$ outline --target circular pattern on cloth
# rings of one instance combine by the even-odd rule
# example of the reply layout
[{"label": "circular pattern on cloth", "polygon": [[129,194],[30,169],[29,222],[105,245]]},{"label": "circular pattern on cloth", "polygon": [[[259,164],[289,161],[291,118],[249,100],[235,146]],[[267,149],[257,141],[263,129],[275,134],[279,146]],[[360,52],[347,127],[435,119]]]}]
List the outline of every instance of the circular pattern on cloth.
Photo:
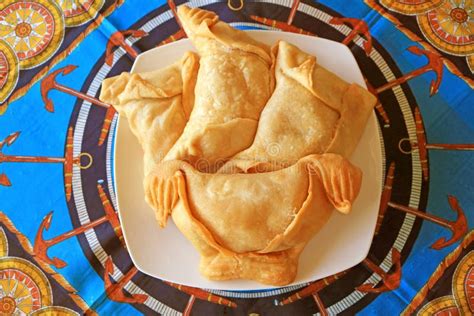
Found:
[{"label": "circular pattern on cloth", "polygon": [[433,300],[420,309],[417,315],[421,316],[428,315],[439,316],[450,315],[454,316],[459,315],[459,312],[456,303],[452,297],[453,296],[444,296]]},{"label": "circular pattern on cloth", "polygon": [[383,6],[392,11],[407,15],[416,15],[428,12],[428,11],[433,9],[440,5],[444,0],[380,0],[380,2]]},{"label": "circular pattern on cloth", "polygon": [[28,315],[31,316],[79,316],[79,313],[65,307],[57,306],[47,306],[33,312]]},{"label": "circular pattern on cloth", "polygon": [[14,89],[18,81],[19,73],[19,64],[17,56],[15,52],[6,41],[0,39],[0,104],[7,99]]},{"label": "circular pattern on cloth", "polygon": [[474,314],[474,251],[471,251],[461,260],[456,269],[454,273],[453,280],[453,294],[458,305],[461,310],[466,312],[468,311]]},{"label": "circular pattern on cloth", "polygon": [[[94,168],[89,170],[73,170],[73,196],[68,205],[73,226],[77,227],[103,215],[96,192],[86,188],[95,188],[98,180],[103,180],[113,203],[117,207],[112,180],[111,158],[113,154],[113,132],[109,136],[104,146],[98,147],[97,143],[106,110],[77,99],[70,123],[74,128],[74,143],[81,145],[74,148],[75,154],[85,151],[94,157]],[[397,196],[397,203],[424,210],[427,198],[428,184],[423,182],[419,155],[417,149],[406,156],[398,150],[399,139],[408,138],[416,142],[416,132],[413,113],[418,104],[406,83],[378,95],[391,121],[390,127],[378,116],[384,150],[384,167],[396,162],[395,180],[393,189]],[[421,225],[421,220],[399,211],[388,209],[370,251],[371,258],[377,258],[382,266],[391,266],[391,249],[396,248],[402,252],[402,263],[410,252]],[[356,292],[355,287],[368,282],[377,283],[380,279],[361,263],[320,291],[319,295],[330,313],[338,313],[344,311],[351,313],[358,311],[378,296]],[[258,300],[259,309],[254,308],[256,313],[283,315],[291,310],[302,313],[314,313],[318,310],[311,296],[302,300],[297,300],[282,308],[278,303],[305,285],[284,288],[267,291],[243,292],[211,291],[218,295],[230,297],[239,307],[253,305]],[[103,258],[111,255],[117,268],[126,273],[130,265],[130,259],[126,251],[121,245],[110,225],[102,225],[77,237],[79,242],[90,263],[100,276],[104,274]],[[373,38],[373,49],[368,57],[364,51],[362,39],[356,39],[356,43],[349,44],[369,84],[376,88],[403,75],[387,51]],[[341,42],[351,31],[351,27],[330,24],[331,17],[340,17],[335,12],[319,4],[300,3],[292,24],[317,35]],[[136,308],[145,313],[151,310],[161,312],[167,307],[180,312],[184,310],[189,299],[189,295],[172,288],[161,281],[138,273],[132,283],[151,297],[143,304],[134,304]],[[128,37],[128,42],[143,51],[150,49],[177,32],[178,28],[168,7],[161,7],[140,19],[130,29],[147,31],[150,35],[142,39]],[[245,25],[261,28],[268,28],[252,21],[250,16],[265,14],[264,18],[280,20],[289,14],[291,3],[284,1],[269,0],[265,3],[247,3],[240,13],[229,11],[226,4],[210,0],[200,4],[206,9],[219,12],[226,21],[242,23],[242,11],[249,17]],[[105,64],[105,55],[100,58],[89,73],[80,91],[96,97],[103,79],[129,70],[133,62],[122,50],[115,50],[112,67]],[[192,311],[198,313],[222,313],[225,307],[195,300]],[[112,129],[117,121],[114,117]]]},{"label": "circular pattern on cloth", "polygon": [[90,21],[95,18],[100,10],[104,4],[105,0],[56,0],[59,4],[64,14],[66,26],[70,27],[77,26],[84,24]]},{"label": "circular pattern on cloth", "polygon": [[446,53],[458,56],[466,56],[474,54],[474,11],[472,8],[471,0],[464,1],[458,0],[444,1],[441,6],[422,15],[417,16],[417,20],[420,28],[427,40],[438,49]]},{"label": "circular pattern on cloth", "polygon": [[20,1],[12,0],[5,0],[0,5],[0,38],[4,40],[15,52],[18,58],[21,69],[29,69],[37,66],[43,63],[51,57],[59,48],[63,40],[64,34],[64,20],[62,12],[56,3],[51,0]]},{"label": "circular pattern on cloth", "polygon": [[0,314],[27,314],[33,311],[37,310],[43,306],[52,304],[52,292],[50,284],[43,272],[32,263],[24,259],[15,257],[4,257],[0,259],[0,290]]}]

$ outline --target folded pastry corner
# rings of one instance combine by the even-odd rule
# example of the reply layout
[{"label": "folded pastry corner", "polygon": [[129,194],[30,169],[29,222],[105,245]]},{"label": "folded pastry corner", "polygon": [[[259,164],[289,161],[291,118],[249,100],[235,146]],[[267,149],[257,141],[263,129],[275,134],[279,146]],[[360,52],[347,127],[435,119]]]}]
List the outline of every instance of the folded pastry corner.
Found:
[{"label": "folded pastry corner", "polygon": [[201,255],[200,272],[206,277],[213,280],[224,280],[241,278],[250,279],[266,284],[284,285],[293,281],[296,275],[299,255],[308,241],[322,228],[329,218],[334,208],[344,213],[348,213],[360,189],[362,175],[361,171],[344,158],[335,154],[305,156],[292,166],[272,172],[248,174],[216,174],[202,173],[186,162],[180,161],[165,161],[160,164],[146,177],[145,188],[147,201],[154,209],[161,226],[165,225],[170,214],[177,227],[197,249]]},{"label": "folded pastry corner", "polygon": [[270,99],[262,111],[253,143],[250,147],[235,155],[220,171],[224,173],[266,171],[278,169],[292,164],[308,154],[335,153],[340,154],[347,158],[352,154],[361,137],[370,114],[376,102],[376,98],[365,89],[354,83],[349,84],[317,63],[316,57],[309,55],[295,46],[284,41],[280,41],[274,48],[276,56],[275,74],[276,80],[276,87]]},{"label": "folded pastry corner", "polygon": [[[195,92],[195,103],[188,122],[181,136],[166,156],[165,160],[186,160],[200,170],[211,170],[218,160],[228,158],[250,146],[254,138],[260,113],[272,92],[274,83],[272,72],[272,59],[270,48],[265,45],[254,40],[242,31],[233,28],[221,21],[215,13],[196,8],[190,8],[183,5],[178,8],[178,13],[184,29],[200,55],[200,67],[198,73]],[[199,165],[198,160],[204,161],[206,165]]]},{"label": "folded pastry corner", "polygon": [[186,33],[197,49],[200,54],[208,54],[217,51],[227,51],[230,49],[254,53],[270,65],[273,61],[270,51],[270,47],[253,39],[245,32],[234,28],[228,24],[220,20],[216,13],[198,8],[191,8],[186,5],[182,5],[178,7],[177,13]]},{"label": "folded pastry corner", "polygon": [[164,158],[169,150],[180,136],[189,117],[194,103],[194,91],[199,65],[199,57],[195,53],[187,52],[179,61],[165,68],[149,72],[137,73],[130,73],[124,72],[120,75],[105,79],[102,84],[100,99],[104,102],[112,104],[119,114],[127,119],[132,133],[136,136],[144,151],[145,174]]}]

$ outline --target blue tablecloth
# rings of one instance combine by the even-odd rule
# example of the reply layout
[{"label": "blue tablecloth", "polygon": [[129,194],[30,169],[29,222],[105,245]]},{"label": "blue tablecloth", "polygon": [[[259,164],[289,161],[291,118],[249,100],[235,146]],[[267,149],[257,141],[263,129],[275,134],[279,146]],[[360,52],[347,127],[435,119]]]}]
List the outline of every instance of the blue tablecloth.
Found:
[{"label": "blue tablecloth", "polygon": [[117,117],[113,110],[97,101],[102,79],[130,70],[136,54],[184,37],[171,9],[183,1],[95,0],[54,1],[50,0],[1,0],[0,8],[0,146],[0,314],[65,315],[92,313],[107,315],[159,314],[172,315],[234,315],[387,314],[411,314],[430,315],[443,312],[474,314],[474,150],[474,5],[472,1],[422,0],[311,1],[269,0],[190,1],[191,5],[218,12],[222,19],[239,28],[279,29],[285,31],[306,33],[345,43],[355,56],[368,84],[379,100],[376,111],[383,138],[385,185],[376,234],[368,257],[359,265],[341,274],[308,284],[269,291],[243,292],[209,291],[170,284],[143,274],[135,268],[125,247],[116,213],[116,199],[113,183],[113,143]]}]

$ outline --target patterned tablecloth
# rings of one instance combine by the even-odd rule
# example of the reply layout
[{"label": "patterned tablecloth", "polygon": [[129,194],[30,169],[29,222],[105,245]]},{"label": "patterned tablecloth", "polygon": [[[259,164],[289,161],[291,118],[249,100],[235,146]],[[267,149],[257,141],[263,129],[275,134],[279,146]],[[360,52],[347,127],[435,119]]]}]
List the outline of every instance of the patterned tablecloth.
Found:
[{"label": "patterned tablecloth", "polygon": [[334,1],[288,0],[199,0],[188,3],[218,12],[222,19],[239,28],[277,29],[323,37],[346,44],[355,56],[371,90],[379,97],[376,111],[382,136],[385,182],[377,228],[369,255],[362,263],[347,271],[312,283],[269,291],[244,292],[210,291],[167,283],[140,273],[134,266],[124,244],[116,211],[116,197],[113,184],[113,145],[117,116],[114,110],[96,99],[103,79],[129,70],[138,53],[185,37],[172,11],[183,1],[97,0],[0,0],[0,215],[0,314],[65,315],[92,313],[107,315],[159,314],[172,315],[256,315],[367,314],[469,315],[474,313],[474,95],[474,2],[470,0],[397,0]]}]

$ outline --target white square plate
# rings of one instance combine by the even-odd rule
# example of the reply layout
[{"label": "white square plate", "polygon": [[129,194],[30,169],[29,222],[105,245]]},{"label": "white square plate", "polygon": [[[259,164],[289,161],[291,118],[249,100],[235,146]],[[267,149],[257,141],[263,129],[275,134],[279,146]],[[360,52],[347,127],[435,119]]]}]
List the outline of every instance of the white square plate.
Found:
[{"label": "white square plate", "polygon": [[[268,289],[272,287],[245,280],[212,282],[199,275],[198,267],[199,257],[198,253],[179,231],[170,218],[166,229],[161,229],[156,222],[153,211],[144,201],[143,178],[143,154],[141,148],[129,129],[126,119],[120,118],[117,130],[115,149],[115,177],[120,217],[126,243],[132,259],[137,268],[144,273],[164,280],[201,288],[229,290],[249,290]],[[298,273],[292,285],[312,281],[334,274],[358,264],[367,256],[375,229],[382,185],[382,157],[379,131],[374,113],[369,120],[362,138],[351,160],[356,165],[363,169],[363,181],[361,191],[350,214],[344,215],[334,212],[328,223],[310,242],[306,247],[300,258]],[[345,45],[329,40],[297,34],[271,31],[249,31],[249,35],[262,42],[272,45],[280,39],[296,45],[303,50],[316,56],[320,64],[349,82],[355,82],[364,87],[366,86],[360,70],[351,52]],[[185,39],[168,45],[150,50],[138,56],[131,71],[136,73],[154,70],[164,67],[179,59],[185,51],[194,50],[189,40]]]}]

